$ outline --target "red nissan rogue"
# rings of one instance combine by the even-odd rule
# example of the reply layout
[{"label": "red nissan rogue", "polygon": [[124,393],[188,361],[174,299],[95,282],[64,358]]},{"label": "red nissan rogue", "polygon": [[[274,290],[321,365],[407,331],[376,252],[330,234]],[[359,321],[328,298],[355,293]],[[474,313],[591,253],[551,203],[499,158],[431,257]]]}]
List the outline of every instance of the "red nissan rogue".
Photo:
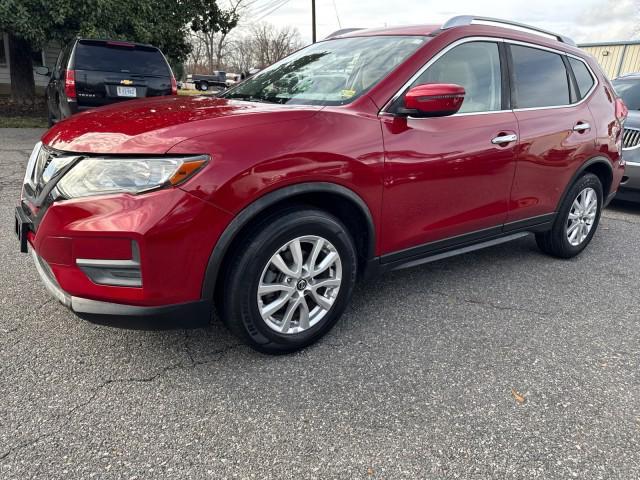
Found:
[{"label": "red nissan rogue", "polygon": [[29,158],[20,205],[16,208],[16,230],[24,252],[30,250],[42,280],[56,298],[76,312],[93,314],[142,315],[172,312],[182,315],[210,314],[215,304],[228,328],[256,349],[274,354],[296,350],[317,340],[335,324],[349,302],[356,280],[391,269],[412,266],[534,234],[542,251],[563,259],[579,254],[594,236],[602,209],[614,195],[625,169],[621,156],[621,125],[627,110],[596,63],[567,38],[532,27],[494,19],[461,16],[442,25],[352,31],[303,48],[218,97],[171,97],[137,100],[85,112],[57,124],[42,137]]}]

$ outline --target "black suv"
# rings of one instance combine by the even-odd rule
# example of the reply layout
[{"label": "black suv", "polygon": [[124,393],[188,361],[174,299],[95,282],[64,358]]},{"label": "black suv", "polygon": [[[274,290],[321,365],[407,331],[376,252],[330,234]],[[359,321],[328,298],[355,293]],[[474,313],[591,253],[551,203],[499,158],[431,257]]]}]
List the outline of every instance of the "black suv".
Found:
[{"label": "black suv", "polygon": [[46,88],[49,124],[52,124],[82,110],[136,98],[177,94],[177,85],[169,64],[160,50],[154,46],[121,41],[86,39],[77,39],[60,51],[53,73],[43,67],[36,72],[52,76]]}]

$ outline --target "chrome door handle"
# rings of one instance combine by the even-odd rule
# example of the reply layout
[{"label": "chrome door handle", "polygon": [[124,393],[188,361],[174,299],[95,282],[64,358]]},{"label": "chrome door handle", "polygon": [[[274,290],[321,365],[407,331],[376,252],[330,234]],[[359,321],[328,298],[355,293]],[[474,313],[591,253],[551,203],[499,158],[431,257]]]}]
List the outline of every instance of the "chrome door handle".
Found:
[{"label": "chrome door handle", "polygon": [[580,123],[576,124],[573,128],[573,131],[580,132],[586,131],[587,130],[591,128],[589,123],[583,122],[585,123]]},{"label": "chrome door handle", "polygon": [[492,144],[499,144],[510,143],[516,141],[518,138],[516,134],[509,134],[505,135],[501,135],[494,138],[491,141]]}]

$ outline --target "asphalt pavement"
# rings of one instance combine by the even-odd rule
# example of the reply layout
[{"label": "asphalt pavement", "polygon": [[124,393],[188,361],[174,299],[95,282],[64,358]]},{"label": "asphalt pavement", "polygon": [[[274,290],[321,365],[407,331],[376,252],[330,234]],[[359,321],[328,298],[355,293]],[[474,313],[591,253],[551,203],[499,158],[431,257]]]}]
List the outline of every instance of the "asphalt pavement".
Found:
[{"label": "asphalt pavement", "polygon": [[0,478],[4,479],[315,478],[321,479],[510,478],[626,478],[640,478],[640,255],[640,207],[619,204],[605,212],[593,242],[580,257],[563,262],[540,254],[531,238],[407,270],[394,272],[358,287],[351,306],[335,329],[317,344],[295,355],[273,357],[258,354],[237,342],[215,318],[209,326],[190,325],[188,321],[82,320],[48,296],[28,255],[20,254],[13,230],[13,213],[28,155],[42,131],[0,129],[0,324]]}]

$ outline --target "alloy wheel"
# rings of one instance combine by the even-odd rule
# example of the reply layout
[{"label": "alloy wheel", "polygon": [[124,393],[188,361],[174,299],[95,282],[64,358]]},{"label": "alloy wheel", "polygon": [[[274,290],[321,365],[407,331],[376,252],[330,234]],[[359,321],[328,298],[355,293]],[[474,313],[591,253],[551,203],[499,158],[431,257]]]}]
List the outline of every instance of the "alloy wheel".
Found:
[{"label": "alloy wheel", "polygon": [[575,199],[570,209],[566,227],[566,235],[569,242],[572,246],[579,246],[584,242],[593,228],[598,210],[598,198],[596,192],[593,188],[589,187],[581,191]]},{"label": "alloy wheel", "polygon": [[267,263],[262,272],[257,291],[257,302],[260,315],[270,329],[282,334],[297,334],[311,328],[323,319],[331,309],[336,300],[342,281],[342,261],[336,248],[327,240],[321,237],[310,235],[295,238],[284,245],[275,252]]}]

